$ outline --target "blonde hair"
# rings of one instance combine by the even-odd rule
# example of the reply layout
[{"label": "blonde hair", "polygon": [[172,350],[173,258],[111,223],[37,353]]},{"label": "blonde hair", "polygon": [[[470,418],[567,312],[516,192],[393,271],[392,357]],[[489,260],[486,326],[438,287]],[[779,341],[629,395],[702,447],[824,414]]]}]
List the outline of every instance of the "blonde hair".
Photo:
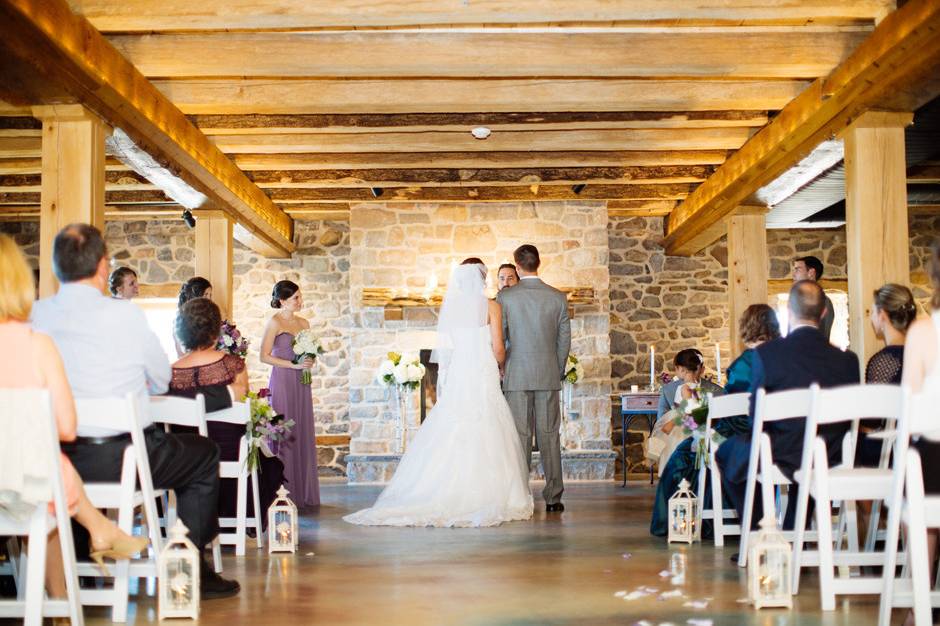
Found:
[{"label": "blonde hair", "polygon": [[13,239],[7,235],[0,233],[0,321],[28,321],[35,295],[33,273],[22,252]]}]

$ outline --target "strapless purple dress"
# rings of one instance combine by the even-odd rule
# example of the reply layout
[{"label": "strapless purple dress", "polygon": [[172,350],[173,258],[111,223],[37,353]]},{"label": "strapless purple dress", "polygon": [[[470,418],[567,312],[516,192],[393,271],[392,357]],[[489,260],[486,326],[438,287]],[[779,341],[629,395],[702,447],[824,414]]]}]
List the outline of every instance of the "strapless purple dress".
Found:
[{"label": "strapless purple dress", "polygon": [[[299,506],[316,506],[320,504],[315,428],[310,387],[300,383],[301,370],[274,366],[272,370],[269,385],[272,406],[277,413],[295,421],[291,434],[287,440],[280,443],[278,454],[284,465],[284,474],[291,499]],[[272,350],[273,357],[292,361],[294,357],[292,347],[293,335],[282,331],[275,338]]]}]

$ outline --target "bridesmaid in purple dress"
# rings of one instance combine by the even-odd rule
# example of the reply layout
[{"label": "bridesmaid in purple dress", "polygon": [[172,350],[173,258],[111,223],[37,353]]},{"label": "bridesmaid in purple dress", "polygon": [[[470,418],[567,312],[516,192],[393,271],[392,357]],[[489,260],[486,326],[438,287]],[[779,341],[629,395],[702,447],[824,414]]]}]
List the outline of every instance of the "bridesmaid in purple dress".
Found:
[{"label": "bridesmaid in purple dress", "polygon": [[261,349],[260,361],[273,366],[269,384],[272,406],[276,412],[294,420],[295,424],[289,439],[280,443],[278,455],[284,464],[284,472],[291,497],[298,506],[319,506],[320,502],[314,420],[310,387],[300,382],[302,370],[313,366],[314,362],[309,358],[299,363],[294,363],[292,345],[294,336],[302,330],[309,328],[309,322],[296,314],[303,308],[303,300],[298,285],[288,280],[282,280],[275,284],[272,295],[271,306],[279,311],[269,320],[265,328]]}]

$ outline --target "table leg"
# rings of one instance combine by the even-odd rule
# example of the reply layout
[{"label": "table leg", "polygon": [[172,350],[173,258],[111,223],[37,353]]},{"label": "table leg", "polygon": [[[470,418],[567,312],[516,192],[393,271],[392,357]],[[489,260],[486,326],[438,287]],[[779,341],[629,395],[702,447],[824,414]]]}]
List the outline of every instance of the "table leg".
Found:
[{"label": "table leg", "polygon": [[628,421],[626,414],[622,413],[622,458],[623,480],[622,487],[626,488],[627,478],[626,458],[627,450],[627,434],[629,426],[629,423],[632,419]]},{"label": "table leg", "polygon": [[[649,427],[649,436],[652,436],[655,424],[652,414],[647,414],[647,416]],[[650,485],[654,485],[654,463],[650,461]]]}]

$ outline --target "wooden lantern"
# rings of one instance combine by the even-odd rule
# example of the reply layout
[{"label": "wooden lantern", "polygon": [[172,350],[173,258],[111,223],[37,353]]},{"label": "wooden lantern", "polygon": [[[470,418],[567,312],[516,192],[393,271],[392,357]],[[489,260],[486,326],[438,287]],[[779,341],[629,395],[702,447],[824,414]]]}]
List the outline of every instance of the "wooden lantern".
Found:
[{"label": "wooden lantern", "polygon": [[200,552],[187,537],[188,529],[178,518],[175,524],[170,530],[168,541],[158,558],[158,579],[159,583],[158,616],[160,620],[168,618],[185,618],[198,619],[200,603]]},{"label": "wooden lantern", "polygon": [[748,560],[748,582],[749,598],[756,610],[765,607],[781,607],[792,608],[791,579],[791,547],[789,543],[778,529],[772,516],[766,515],[760,523],[761,529],[749,549]]},{"label": "wooden lantern", "polygon": [[298,514],[297,507],[287,496],[289,492],[282,485],[277,492],[277,497],[268,510],[269,553],[280,552],[295,552],[299,543],[297,538],[298,532],[298,524],[297,520]]},{"label": "wooden lantern", "polygon": [[698,499],[689,489],[690,485],[687,480],[683,479],[674,495],[668,501],[668,543],[679,542],[692,543],[698,539],[699,533],[696,522],[697,518]]}]

